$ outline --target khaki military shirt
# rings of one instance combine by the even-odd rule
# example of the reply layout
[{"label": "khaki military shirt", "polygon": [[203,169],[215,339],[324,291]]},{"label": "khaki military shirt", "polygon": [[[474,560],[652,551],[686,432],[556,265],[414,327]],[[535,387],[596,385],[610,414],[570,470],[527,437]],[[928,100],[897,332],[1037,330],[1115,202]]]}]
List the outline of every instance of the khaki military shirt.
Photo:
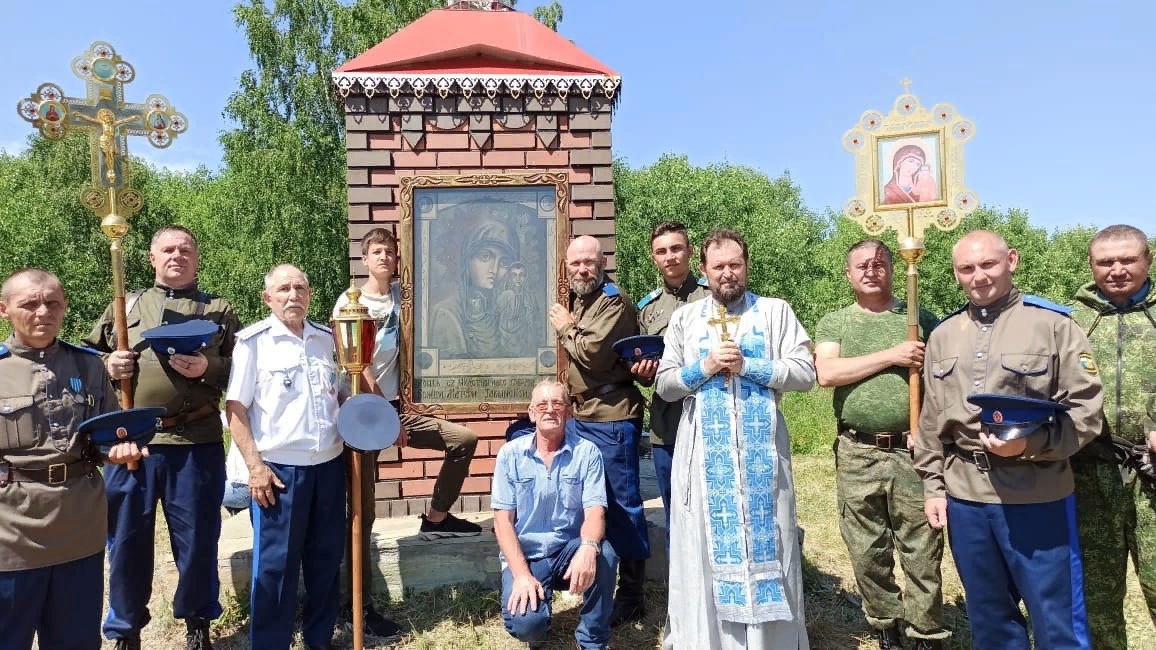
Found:
[{"label": "khaki military shirt", "polygon": [[[606,281],[587,296],[578,296],[571,291],[569,310],[574,322],[564,327],[557,333],[558,339],[565,350],[569,361],[566,372],[568,389],[575,400],[575,416],[582,420],[602,422],[617,421],[642,417],[643,402],[629,369],[612,347],[615,342],[638,333],[635,309],[625,294],[613,283]],[[599,395],[592,395],[605,387],[611,388],[610,392]]]},{"label": "khaki military shirt", "polygon": [[[57,485],[34,481],[14,481],[0,487],[0,571],[35,569],[69,562],[102,552],[107,539],[107,512],[103,479],[96,468],[101,459],[86,435],[77,434],[78,427],[84,420],[119,409],[100,356],[58,341],[43,349],[33,349],[20,344],[11,336],[0,351],[0,477],[6,468],[11,479],[18,470],[43,470],[55,464],[69,465],[67,478]],[[84,459],[94,461],[86,467]]]},{"label": "khaki military shirt", "polygon": [[[685,305],[710,295],[705,278],[700,279],[690,274],[680,287],[673,289],[665,284],[644,297],[637,305],[638,315],[639,333],[646,335],[663,335],[674,311]],[[664,400],[655,393],[652,397],[649,410],[650,416],[650,428],[652,445],[670,446],[675,444],[678,425],[682,410],[682,402],[671,403]]]},{"label": "khaki military shirt", "polygon": [[[1024,504],[1052,502],[1069,496],[1075,488],[1068,458],[1099,434],[1102,423],[1102,385],[1093,365],[1090,369],[1080,359],[1090,359],[1090,346],[1082,331],[1062,308],[1013,290],[1008,296],[985,308],[971,306],[946,318],[930,335],[926,351],[925,393],[914,457],[916,468],[923,478],[926,498],[945,496],[984,503]],[[1006,460],[989,453],[991,469],[985,472],[951,452],[953,447],[967,454],[985,450],[977,435],[981,432],[980,409],[965,400],[974,393],[996,393],[1056,401],[1071,408],[1059,414],[1055,422],[1043,426],[1027,438],[1027,447],[1021,457]]]},{"label": "khaki military shirt", "polygon": [[[217,409],[228,382],[236,334],[241,328],[241,323],[230,304],[222,298],[203,292],[195,286],[179,290],[169,289],[158,285],[146,290],[136,299],[127,316],[129,347],[140,354],[133,380],[133,407],[166,407],[166,418],[197,412],[200,417],[182,425],[175,425],[158,431],[151,445],[219,443],[223,441],[222,425],[217,410],[205,415],[203,407],[208,404]],[[188,379],[171,368],[168,356],[158,355],[140,335],[144,331],[165,324],[174,324],[197,318],[213,321],[222,327],[200,352],[208,360],[208,367],[202,378]],[[116,349],[114,316],[110,305],[83,344],[107,354]]]}]

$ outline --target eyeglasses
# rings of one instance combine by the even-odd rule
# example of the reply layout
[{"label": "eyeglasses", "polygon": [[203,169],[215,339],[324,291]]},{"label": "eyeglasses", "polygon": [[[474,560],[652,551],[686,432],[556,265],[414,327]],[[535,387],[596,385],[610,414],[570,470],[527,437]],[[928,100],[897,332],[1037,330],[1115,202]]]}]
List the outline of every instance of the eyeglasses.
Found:
[{"label": "eyeglasses", "polygon": [[559,400],[552,400],[547,402],[541,402],[531,405],[531,408],[538,413],[544,413],[553,410],[565,410],[568,405],[567,403]]}]

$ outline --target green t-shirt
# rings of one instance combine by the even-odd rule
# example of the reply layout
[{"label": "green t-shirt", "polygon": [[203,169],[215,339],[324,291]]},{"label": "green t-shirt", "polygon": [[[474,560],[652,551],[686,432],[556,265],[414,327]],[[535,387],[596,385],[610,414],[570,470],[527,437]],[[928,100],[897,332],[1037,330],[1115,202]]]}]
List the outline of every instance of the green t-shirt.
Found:
[{"label": "green t-shirt", "polygon": [[[860,431],[874,433],[908,431],[909,425],[908,368],[894,366],[858,382],[835,388],[833,405],[836,418],[847,426]],[[848,358],[868,355],[893,347],[908,338],[906,302],[898,301],[893,310],[877,313],[869,312],[855,304],[824,316],[817,325],[816,344],[833,342],[840,344],[840,357]],[[920,309],[920,339],[924,341],[938,322],[933,313]]]}]

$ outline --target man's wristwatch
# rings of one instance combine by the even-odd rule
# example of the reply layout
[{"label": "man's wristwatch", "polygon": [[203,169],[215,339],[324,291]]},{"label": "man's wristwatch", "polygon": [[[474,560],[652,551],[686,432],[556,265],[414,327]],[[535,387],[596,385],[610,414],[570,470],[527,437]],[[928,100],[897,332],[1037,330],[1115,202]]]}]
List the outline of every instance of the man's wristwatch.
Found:
[{"label": "man's wristwatch", "polygon": [[582,539],[581,546],[588,546],[594,549],[595,554],[600,556],[600,543],[596,541],[586,539]]}]

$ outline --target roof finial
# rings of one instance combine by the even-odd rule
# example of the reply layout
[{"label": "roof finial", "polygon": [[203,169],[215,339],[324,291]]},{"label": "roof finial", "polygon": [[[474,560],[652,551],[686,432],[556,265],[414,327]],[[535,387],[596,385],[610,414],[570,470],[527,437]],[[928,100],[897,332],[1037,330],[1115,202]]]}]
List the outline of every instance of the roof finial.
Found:
[{"label": "roof finial", "polygon": [[446,5],[447,9],[464,10],[503,11],[511,11],[514,9],[507,0],[447,0]]},{"label": "roof finial", "polygon": [[905,77],[901,80],[901,85],[903,86],[905,95],[910,94],[910,86],[912,82],[909,78]]}]

